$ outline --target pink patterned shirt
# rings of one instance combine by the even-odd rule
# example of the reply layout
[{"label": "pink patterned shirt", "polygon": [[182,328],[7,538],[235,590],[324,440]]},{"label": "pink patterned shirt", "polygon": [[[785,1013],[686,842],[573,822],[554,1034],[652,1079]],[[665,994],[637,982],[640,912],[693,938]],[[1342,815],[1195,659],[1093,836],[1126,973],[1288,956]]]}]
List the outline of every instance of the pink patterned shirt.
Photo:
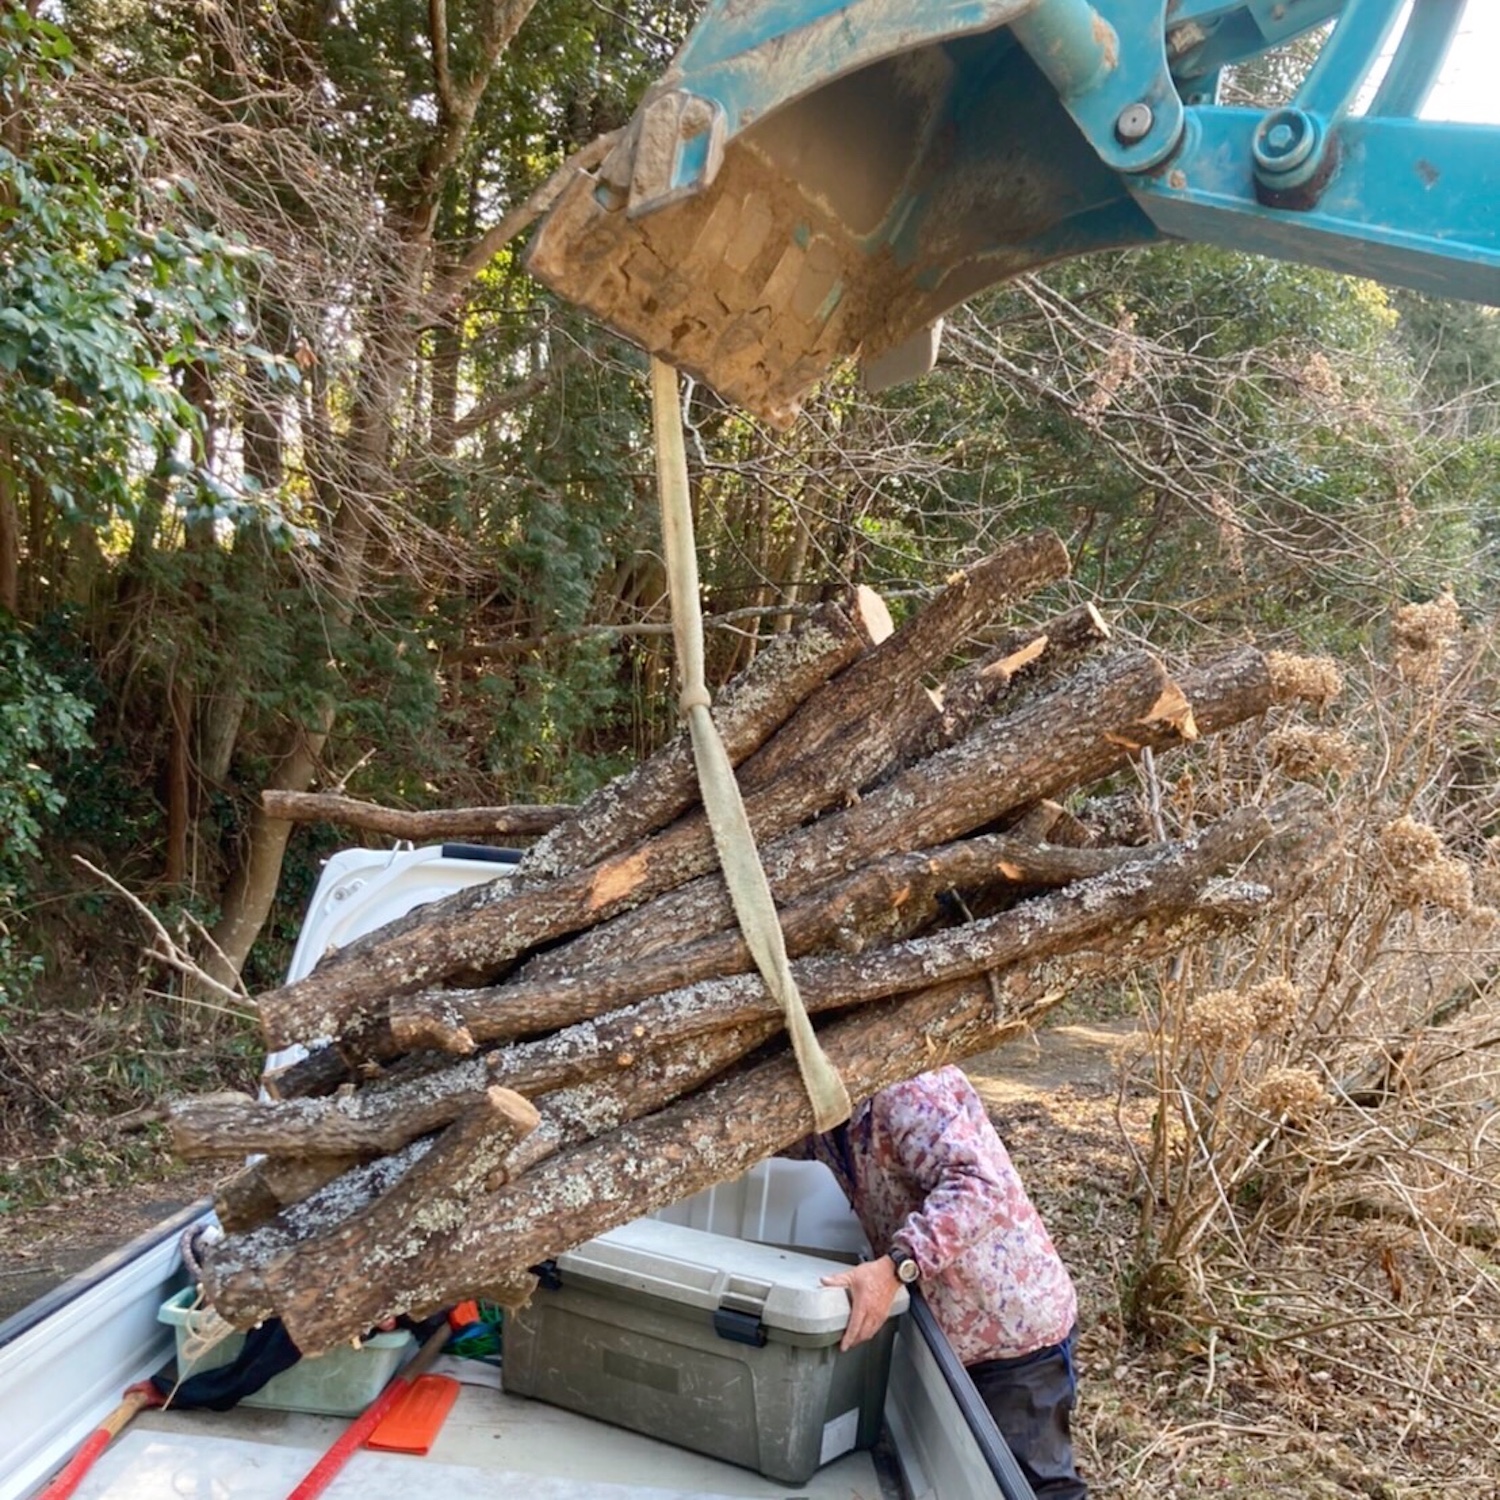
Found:
[{"label": "pink patterned shirt", "polygon": [[823,1160],[840,1180],[876,1255],[899,1245],[916,1258],[923,1295],[962,1363],[1019,1357],[1062,1341],[1076,1322],[1077,1306],[1073,1283],[973,1087],[960,1069],[948,1066],[883,1090],[857,1108],[847,1128],[810,1138],[786,1154]]}]

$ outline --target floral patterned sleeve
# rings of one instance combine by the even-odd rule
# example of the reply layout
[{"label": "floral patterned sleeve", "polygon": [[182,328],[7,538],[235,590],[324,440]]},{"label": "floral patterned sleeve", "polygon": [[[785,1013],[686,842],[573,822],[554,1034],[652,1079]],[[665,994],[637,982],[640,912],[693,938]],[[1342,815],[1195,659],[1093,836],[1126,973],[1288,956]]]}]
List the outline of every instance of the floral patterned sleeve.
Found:
[{"label": "floral patterned sleeve", "polygon": [[1002,1145],[973,1109],[979,1102],[970,1089],[954,1087],[955,1080],[940,1073],[885,1089],[872,1103],[872,1126],[877,1141],[888,1144],[896,1166],[918,1191],[922,1199],[892,1234],[913,1253],[924,1276],[936,1275],[1004,1224],[1009,1197],[1007,1178],[1021,1186]]},{"label": "floral patterned sleeve", "polygon": [[982,1102],[960,1069],[945,1067],[883,1091],[872,1100],[868,1118],[854,1130],[857,1173],[856,1207],[873,1247],[905,1246],[916,1258],[928,1303],[963,1363],[1018,1357],[1061,1341],[1077,1319],[1077,1300],[1071,1280],[1001,1140],[990,1125]]},{"label": "floral patterned sleeve", "polygon": [[923,1294],[962,1363],[1019,1357],[1063,1340],[1077,1319],[1077,1298],[1071,1279],[978,1095],[960,1068],[947,1066],[885,1089],[857,1108],[846,1128],[798,1141],[781,1155],[821,1161],[834,1172],[855,1210],[875,1255],[900,1245],[916,1258]]}]

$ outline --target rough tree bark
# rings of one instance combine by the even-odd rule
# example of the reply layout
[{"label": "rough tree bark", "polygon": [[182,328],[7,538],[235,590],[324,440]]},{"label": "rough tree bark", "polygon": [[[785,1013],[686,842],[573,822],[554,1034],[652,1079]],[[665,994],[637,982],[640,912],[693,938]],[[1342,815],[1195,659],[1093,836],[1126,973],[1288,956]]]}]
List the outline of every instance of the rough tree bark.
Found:
[{"label": "rough tree bark", "polygon": [[[395,1149],[462,1114],[483,1089],[498,1083],[530,1094],[623,1074],[646,1053],[727,1027],[774,1023],[781,1012],[758,974],[745,974],[671,991],[535,1041],[518,1043],[410,1083],[383,1089],[369,1087],[335,1099],[264,1103],[233,1093],[174,1104],[169,1112],[175,1149],[186,1159],[234,1156],[250,1151],[319,1156]],[[1175,916],[1197,901],[1214,875],[1243,861],[1279,827],[1310,814],[1310,797],[1293,795],[1273,810],[1242,809],[1183,843],[1136,851],[1138,857],[1047,897],[1033,899],[1008,912],[861,955],[800,959],[792,968],[809,1013],[841,1009],[936,984],[1040,960],[1106,938],[1126,947],[1132,922]]]},{"label": "rough tree bark", "polygon": [[866,654],[824,690],[808,698],[779,733],[739,768],[740,787],[747,797],[775,782],[799,762],[808,763],[846,737],[850,724],[860,724],[875,736],[885,732],[885,716],[893,699],[918,688],[923,674],[940,670],[976,627],[992,619],[1007,604],[1069,574],[1069,557],[1060,539],[1051,531],[1041,531],[1008,544],[991,558],[963,572],[885,643]]},{"label": "rough tree bark", "polygon": [[[714,867],[717,856],[705,818],[697,814],[646,842],[559,880],[508,897],[484,887],[430,907],[420,924],[394,935],[388,930],[370,948],[261,998],[260,1012],[268,1046],[274,1049],[306,1037],[338,1036],[372,990],[408,992],[454,978],[486,977],[525,950],[634,908]],[[887,760],[914,720],[889,709],[892,684],[917,683],[953,630],[993,612],[997,600],[1053,576],[1058,563],[1055,536],[1008,548],[953,582],[923,614],[830,682],[812,701],[825,704],[810,722],[820,754],[800,754],[785,773],[746,798],[746,814],[758,839],[769,839],[844,798]],[[874,712],[880,730],[829,744],[823,718],[839,713],[843,723],[862,723]],[[864,665],[878,659],[884,676],[872,678]],[[927,614],[936,613],[945,631],[928,629]],[[768,748],[796,729],[795,717]],[[1156,698],[1165,687],[1165,678],[1153,664],[1158,680]],[[944,841],[939,838],[906,843],[905,848]],[[932,711],[925,701],[912,717]]]},{"label": "rough tree bark", "polygon": [[[850,806],[765,844],[761,855],[777,903],[788,903],[851,870],[871,863],[896,850],[937,846],[976,830],[1057,791],[1099,778],[1123,763],[1147,735],[1179,741],[1195,734],[1185,699],[1154,657],[1134,652],[1097,665],[1016,714],[982,726],[964,741],[920,762]],[[607,961],[632,961],[733,926],[734,918],[721,879],[710,874],[661,897],[629,923],[601,920],[579,938],[529,961],[521,972],[527,978],[547,977]]]},{"label": "rough tree bark", "polygon": [[[534,1164],[510,1183],[470,1201],[460,1222],[408,1251],[383,1241],[382,1277],[363,1273],[369,1242],[356,1246],[325,1236],[316,1251],[305,1240],[292,1252],[283,1238],[254,1245],[226,1242],[208,1266],[210,1298],[226,1317],[252,1318],[272,1306],[303,1350],[314,1353],[395,1310],[436,1307],[468,1294],[476,1284],[515,1282],[534,1263],[613,1226],[737,1173],[809,1131],[812,1110],[792,1061],[780,1055],[739,1072],[652,1115]],[[993,985],[985,980],[950,983],[875,1004],[822,1028],[825,1047],[856,1099],[943,1061],[982,1051],[1062,998],[1083,975],[1123,972],[1188,940],[1255,920],[1309,878],[1329,844],[1327,822],[1309,814],[1306,798],[1263,821],[1263,844],[1235,879],[1194,878],[1197,894],[1122,933],[1117,921],[1106,944],[1067,955],[1023,960]]]},{"label": "rough tree bark", "polygon": [[[1145,856],[1140,850],[1064,850],[996,834],[932,850],[891,856],[835,885],[792,904],[781,913],[786,949],[793,960],[825,947],[859,952],[901,915],[918,908],[917,923],[931,920],[940,893],[983,882],[1048,887],[1083,880]],[[644,998],[706,980],[750,972],[754,965],[742,937],[734,930],[637,963],[617,964],[485,989],[424,991],[390,1000],[391,1041],[402,1053],[433,1045],[455,1027],[464,1029],[475,1043],[504,1041],[546,1032],[605,1013]]]}]

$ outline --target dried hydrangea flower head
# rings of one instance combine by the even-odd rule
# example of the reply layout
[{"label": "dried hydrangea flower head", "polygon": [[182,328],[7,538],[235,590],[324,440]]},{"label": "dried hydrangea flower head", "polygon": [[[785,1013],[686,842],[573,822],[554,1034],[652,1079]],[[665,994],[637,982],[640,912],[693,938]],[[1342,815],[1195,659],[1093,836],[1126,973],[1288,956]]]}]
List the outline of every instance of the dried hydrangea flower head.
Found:
[{"label": "dried hydrangea flower head", "polygon": [[1346,776],[1358,766],[1360,757],[1355,745],[1341,732],[1302,725],[1286,725],[1271,731],[1266,737],[1265,744],[1272,763],[1291,779],[1310,780],[1329,772]]},{"label": "dried hydrangea flower head", "polygon": [[1472,873],[1466,864],[1445,854],[1438,830],[1404,815],[1386,825],[1378,836],[1378,844],[1387,866],[1387,881],[1392,893],[1398,900],[1412,904],[1431,903],[1465,916],[1472,909],[1474,902]]},{"label": "dried hydrangea flower head", "polygon": [[1435,828],[1404,815],[1383,827],[1378,836],[1380,851],[1389,864],[1398,870],[1429,862],[1442,856],[1443,852],[1441,837]]},{"label": "dried hydrangea flower head", "polygon": [[1451,593],[1445,592],[1427,603],[1405,605],[1396,611],[1392,628],[1394,666],[1403,679],[1419,686],[1431,686],[1440,681],[1450,651],[1462,628],[1462,621],[1456,601]]},{"label": "dried hydrangea flower head", "polygon": [[1250,1094],[1251,1107],[1259,1114],[1276,1119],[1284,1118],[1294,1123],[1305,1124],[1324,1112],[1332,1101],[1322,1078],[1310,1069],[1291,1067],[1271,1068],[1253,1087]]},{"label": "dried hydrangea flower head", "polygon": [[1184,1033],[1187,1041],[1200,1047],[1205,1053],[1232,1052],[1241,1049],[1253,1039],[1256,1029],[1256,1011],[1248,997],[1239,990],[1225,989],[1209,992],[1195,999],[1187,1009],[1184,1022]]},{"label": "dried hydrangea flower head", "polygon": [[1266,657],[1274,697],[1280,702],[1301,701],[1323,708],[1343,691],[1343,677],[1337,665],[1330,657],[1309,657],[1273,650]]},{"label": "dried hydrangea flower head", "polygon": [[1301,991],[1297,985],[1285,977],[1276,977],[1253,986],[1247,993],[1247,999],[1254,1012],[1257,1031],[1264,1033],[1278,1033],[1284,1030],[1295,1018],[1301,1003]]}]

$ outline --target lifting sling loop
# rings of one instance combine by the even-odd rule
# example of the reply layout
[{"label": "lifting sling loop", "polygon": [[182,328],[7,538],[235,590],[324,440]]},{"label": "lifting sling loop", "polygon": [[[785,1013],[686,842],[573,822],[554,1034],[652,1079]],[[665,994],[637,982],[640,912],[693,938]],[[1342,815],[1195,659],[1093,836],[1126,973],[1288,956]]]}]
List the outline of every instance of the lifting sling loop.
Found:
[{"label": "lifting sling loop", "polygon": [[657,469],[665,558],[680,685],[679,707],[688,725],[703,802],[735,913],[744,937],[767,988],[780,1004],[819,1132],[830,1130],[847,1119],[852,1109],[846,1087],[820,1046],[791,973],[779,920],[730,760],[709,710],[711,700],[705,682],[703,626],[682,419],[676,370],[653,356],[651,367]]}]

